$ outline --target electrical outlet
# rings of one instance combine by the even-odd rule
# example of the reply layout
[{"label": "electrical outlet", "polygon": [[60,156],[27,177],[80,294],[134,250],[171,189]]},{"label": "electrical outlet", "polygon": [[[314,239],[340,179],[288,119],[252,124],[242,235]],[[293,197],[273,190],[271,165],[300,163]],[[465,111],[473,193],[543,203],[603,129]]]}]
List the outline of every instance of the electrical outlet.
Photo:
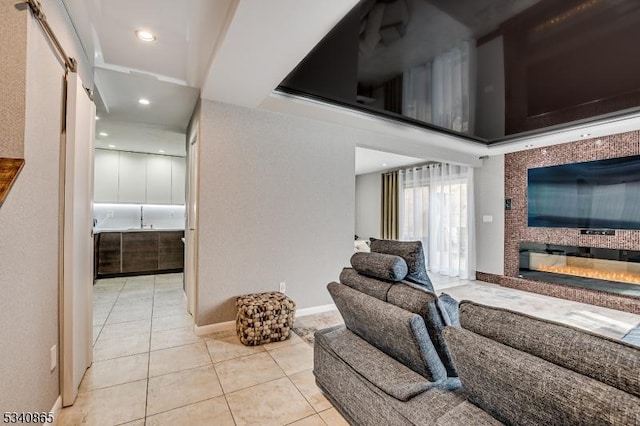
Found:
[{"label": "electrical outlet", "polygon": [[169,214],[169,215],[172,219],[175,215],[175,212],[171,211]]},{"label": "electrical outlet", "polygon": [[279,287],[279,291],[284,294],[286,291],[286,282],[282,281],[284,282],[280,282]]},{"label": "electrical outlet", "polygon": [[55,345],[51,347],[50,352],[50,371],[53,372],[57,365],[57,345]]},{"label": "electrical outlet", "polygon": [[107,217],[109,217],[109,218],[114,216],[114,212],[111,210],[107,212]]}]

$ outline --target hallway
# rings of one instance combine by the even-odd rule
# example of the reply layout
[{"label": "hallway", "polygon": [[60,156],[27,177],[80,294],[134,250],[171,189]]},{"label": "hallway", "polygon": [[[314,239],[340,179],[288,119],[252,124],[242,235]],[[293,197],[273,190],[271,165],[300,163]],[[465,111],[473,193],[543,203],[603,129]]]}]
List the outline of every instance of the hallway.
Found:
[{"label": "hallway", "polygon": [[313,361],[312,347],[294,334],[288,341],[255,347],[246,347],[238,342],[234,329],[201,337],[194,335],[192,317],[187,313],[186,299],[182,290],[182,273],[98,280],[94,288],[94,362],[82,381],[78,398],[73,406],[63,410],[57,420],[57,425],[222,425],[265,424],[338,425],[347,424],[316,387],[312,373]]}]

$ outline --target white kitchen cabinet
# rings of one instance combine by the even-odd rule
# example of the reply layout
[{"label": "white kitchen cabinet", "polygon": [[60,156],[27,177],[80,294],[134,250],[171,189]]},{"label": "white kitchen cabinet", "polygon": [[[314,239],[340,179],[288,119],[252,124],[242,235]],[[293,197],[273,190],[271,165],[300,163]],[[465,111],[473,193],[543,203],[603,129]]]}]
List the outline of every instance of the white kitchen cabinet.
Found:
[{"label": "white kitchen cabinet", "polygon": [[118,201],[119,164],[119,151],[95,150],[94,165],[94,198],[95,202],[102,202],[113,203]]},{"label": "white kitchen cabinet", "polygon": [[171,204],[184,205],[185,203],[185,193],[186,171],[186,158],[174,157],[171,160]]},{"label": "white kitchen cabinet", "polygon": [[148,155],[146,159],[146,203],[151,204],[170,204],[172,201],[172,158],[167,156],[153,155]]},{"label": "white kitchen cabinet", "polygon": [[146,203],[146,159],[149,155],[129,152],[120,152],[119,165],[119,182],[118,201],[124,203]]}]

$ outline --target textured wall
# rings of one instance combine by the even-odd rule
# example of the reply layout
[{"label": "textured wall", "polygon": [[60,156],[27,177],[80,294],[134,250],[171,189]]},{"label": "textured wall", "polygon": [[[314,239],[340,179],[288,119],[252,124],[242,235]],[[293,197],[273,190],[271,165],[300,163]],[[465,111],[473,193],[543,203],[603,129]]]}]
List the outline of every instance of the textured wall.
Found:
[{"label": "textured wall", "polygon": [[[476,255],[476,271],[502,275],[504,271],[504,243],[505,239],[504,228],[505,215],[504,206],[504,154],[484,159],[482,167],[476,168],[474,172],[475,195]],[[483,222],[483,216],[492,216],[493,222]]]},{"label": "textured wall", "polygon": [[277,290],[280,281],[286,281],[288,295],[296,301],[298,309],[332,303],[325,286],[328,282],[337,279],[342,267],[348,264],[353,248],[355,197],[355,142],[367,138],[367,132],[280,114],[202,101],[200,121],[200,190],[198,252],[198,304],[196,322],[201,325],[233,320],[235,316],[235,297],[241,294]]},{"label": "textured wall", "polygon": [[515,277],[518,273],[518,259],[519,243],[523,241],[564,245],[640,250],[640,231],[632,230],[617,230],[615,236],[594,236],[580,235],[580,229],[552,228],[531,228],[527,226],[527,169],[547,166],[636,155],[640,154],[640,130],[593,139],[589,139],[558,145],[513,153],[505,155],[505,198],[512,198],[512,210],[506,211],[505,230],[505,275]]},{"label": "textured wall", "polygon": [[51,409],[59,393],[58,370],[49,372],[49,349],[58,342],[58,183],[63,70],[53,55],[36,22],[29,18],[28,27],[26,110],[24,133],[25,165],[10,194],[0,209],[0,331],[0,376],[2,380],[0,387],[0,407],[5,411],[47,411]]},{"label": "textured wall", "polygon": [[0,4],[0,59],[0,118],[1,127],[0,136],[0,157],[17,158],[23,158],[25,99],[25,85],[27,34],[26,28],[30,13],[27,9],[19,10],[15,7],[16,2],[3,0]]},{"label": "textured wall", "polygon": [[381,172],[376,172],[356,176],[356,200],[355,209],[356,213],[355,220],[355,234],[364,239],[371,237],[380,238],[381,216]]}]

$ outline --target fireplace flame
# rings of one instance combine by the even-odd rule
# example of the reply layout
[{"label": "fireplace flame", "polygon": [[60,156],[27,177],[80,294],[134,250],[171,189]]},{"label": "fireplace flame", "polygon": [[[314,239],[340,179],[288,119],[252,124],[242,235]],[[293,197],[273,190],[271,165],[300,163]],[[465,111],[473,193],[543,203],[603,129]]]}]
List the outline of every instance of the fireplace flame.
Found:
[{"label": "fireplace flame", "polygon": [[536,268],[541,271],[560,274],[584,277],[633,284],[640,284],[640,274],[620,271],[610,271],[574,266],[558,266],[540,265]]}]

